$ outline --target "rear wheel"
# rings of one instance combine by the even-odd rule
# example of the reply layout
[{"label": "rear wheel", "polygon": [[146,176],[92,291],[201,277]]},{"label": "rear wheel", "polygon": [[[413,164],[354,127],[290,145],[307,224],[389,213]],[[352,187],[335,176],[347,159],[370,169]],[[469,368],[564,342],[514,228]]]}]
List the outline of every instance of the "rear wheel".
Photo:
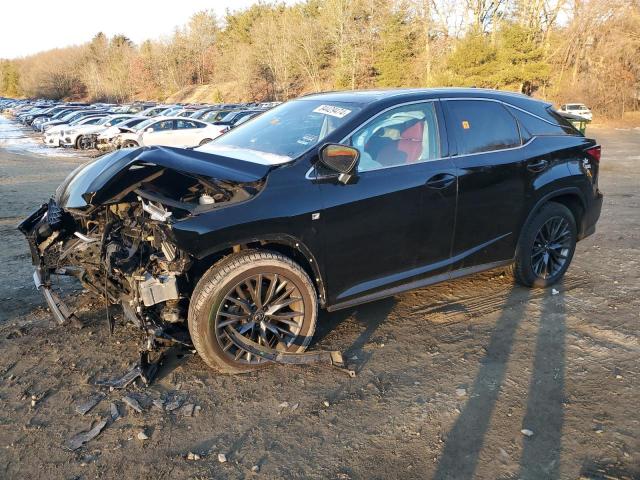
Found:
[{"label": "rear wheel", "polygon": [[199,144],[199,146],[202,146],[212,141],[212,139],[206,138],[207,139],[203,139]]},{"label": "rear wheel", "polygon": [[128,140],[123,143],[122,148],[134,148],[139,146],[137,142],[132,140]]},{"label": "rear wheel", "polygon": [[209,269],[197,284],[191,298],[188,321],[191,338],[198,353],[209,366],[223,373],[242,373],[260,368],[268,364],[265,360],[240,348],[233,343],[227,333],[228,329],[233,329],[244,337],[254,342],[277,350],[298,353],[304,351],[309,344],[315,331],[317,316],[317,296],[314,286],[305,271],[289,258],[275,252],[248,250],[226,258]]},{"label": "rear wheel", "polygon": [[570,264],[576,247],[577,235],[576,221],[571,211],[564,205],[550,201],[542,207],[525,226],[520,239],[516,256],[516,261],[512,268],[514,276],[517,282],[527,287],[546,287],[552,285],[562,278]]}]

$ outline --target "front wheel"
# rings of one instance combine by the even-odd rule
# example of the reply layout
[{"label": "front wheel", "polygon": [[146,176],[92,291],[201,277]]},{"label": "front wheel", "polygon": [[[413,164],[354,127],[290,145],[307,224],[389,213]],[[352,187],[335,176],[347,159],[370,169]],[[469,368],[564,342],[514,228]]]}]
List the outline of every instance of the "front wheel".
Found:
[{"label": "front wheel", "polygon": [[247,250],[228,257],[211,267],[199,281],[191,297],[188,319],[189,329],[194,346],[201,357],[209,366],[223,373],[243,373],[265,366],[268,362],[262,358],[240,348],[233,343],[227,333],[228,329],[232,329],[253,342],[285,352],[296,353],[303,352],[309,344],[315,331],[317,316],[317,297],[315,288],[309,277],[301,267],[290,259],[278,253],[269,251]]},{"label": "front wheel", "polygon": [[122,148],[135,148],[139,146],[137,142],[132,140],[128,140],[123,143]]},{"label": "front wheel", "polygon": [[206,138],[202,140],[199,144],[199,146],[202,146],[212,141],[212,139],[208,138]]},{"label": "front wheel", "polygon": [[547,287],[559,281],[567,270],[574,254],[577,240],[577,234],[576,221],[571,211],[564,205],[550,201],[542,207],[525,226],[519,242],[513,272],[516,281],[522,285],[530,287]]}]

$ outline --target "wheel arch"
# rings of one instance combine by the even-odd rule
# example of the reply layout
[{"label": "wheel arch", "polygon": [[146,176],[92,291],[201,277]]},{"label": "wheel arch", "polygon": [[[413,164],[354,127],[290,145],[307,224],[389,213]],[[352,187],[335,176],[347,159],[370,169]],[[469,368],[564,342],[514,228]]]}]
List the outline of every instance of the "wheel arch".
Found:
[{"label": "wheel arch", "polygon": [[201,275],[210,267],[224,258],[244,249],[267,250],[275,251],[284,255],[300,265],[309,276],[316,289],[320,306],[324,307],[326,303],[326,288],[317,258],[309,247],[299,239],[289,234],[272,234],[235,241],[232,245],[223,245],[215,249],[206,256],[196,260],[193,270],[197,276]]},{"label": "wheel arch", "polygon": [[583,195],[579,188],[575,187],[565,187],[549,192],[538,199],[534,205],[530,210],[526,218],[521,227],[521,232],[528,223],[544,204],[552,201],[566,206],[572,213],[576,222],[578,233],[578,240],[582,239],[584,230],[583,220],[586,209],[586,203]]}]

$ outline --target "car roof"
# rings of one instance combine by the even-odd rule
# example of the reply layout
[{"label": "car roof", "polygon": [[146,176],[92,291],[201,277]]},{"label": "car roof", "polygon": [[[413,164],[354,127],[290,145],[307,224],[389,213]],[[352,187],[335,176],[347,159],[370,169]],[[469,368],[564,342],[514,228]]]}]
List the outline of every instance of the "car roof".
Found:
[{"label": "car roof", "polygon": [[515,92],[476,88],[409,88],[407,89],[389,89],[331,92],[309,95],[298,98],[302,101],[309,100],[339,102],[358,104],[364,109],[371,111],[370,109],[385,108],[408,102],[435,99],[447,99],[452,98],[461,99],[465,98],[472,99],[489,99],[501,101],[535,114],[540,115],[553,104]]},{"label": "car roof", "polygon": [[193,121],[201,123],[207,123],[197,119],[193,119],[188,117],[172,116],[157,116],[155,117],[151,117],[148,119],[153,120],[161,121],[172,120]]},{"label": "car roof", "polygon": [[393,98],[397,100],[405,98],[410,99],[418,98],[422,99],[437,98],[454,98],[475,97],[501,99],[511,99],[535,101],[540,101],[519,93],[513,92],[479,88],[455,88],[410,88],[340,91],[312,94],[300,97],[300,99],[305,99],[335,101],[368,104],[374,102]]}]

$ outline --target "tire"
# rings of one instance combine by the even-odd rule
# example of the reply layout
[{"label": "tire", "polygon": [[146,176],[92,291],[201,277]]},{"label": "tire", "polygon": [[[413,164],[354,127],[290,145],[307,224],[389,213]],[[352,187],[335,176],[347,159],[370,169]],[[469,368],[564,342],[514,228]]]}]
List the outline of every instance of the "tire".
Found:
[{"label": "tire", "polygon": [[[311,280],[304,270],[288,257],[272,251],[247,250],[227,257],[210,268],[199,281],[192,295],[189,307],[188,324],[193,343],[199,355],[210,367],[222,373],[233,374],[249,372],[267,366],[268,362],[236,347],[225,333],[225,328],[233,328],[248,338],[276,349],[293,353],[303,352],[309,344],[315,331],[317,319],[317,293]],[[288,334],[280,334],[284,342],[280,342],[273,331],[288,330]],[[259,308],[255,299],[256,290],[264,308]],[[283,323],[275,317],[286,319],[296,327]],[[293,289],[288,298],[281,300],[286,293]],[[278,306],[289,301],[286,306],[272,310]],[[273,292],[271,286],[275,279]],[[261,286],[258,290],[258,278]]]},{"label": "tire", "polygon": [[212,139],[206,138],[204,139],[200,142],[198,146],[202,146],[212,141]]},{"label": "tire", "polygon": [[128,140],[123,144],[121,148],[135,148],[139,146],[138,143],[132,140]]},{"label": "tire", "polygon": [[553,202],[548,202],[541,207],[524,227],[519,240],[516,255],[516,260],[511,270],[517,283],[529,287],[544,288],[554,284],[560,280],[568,269],[575,251],[577,236],[576,220],[570,210],[564,205]]}]

